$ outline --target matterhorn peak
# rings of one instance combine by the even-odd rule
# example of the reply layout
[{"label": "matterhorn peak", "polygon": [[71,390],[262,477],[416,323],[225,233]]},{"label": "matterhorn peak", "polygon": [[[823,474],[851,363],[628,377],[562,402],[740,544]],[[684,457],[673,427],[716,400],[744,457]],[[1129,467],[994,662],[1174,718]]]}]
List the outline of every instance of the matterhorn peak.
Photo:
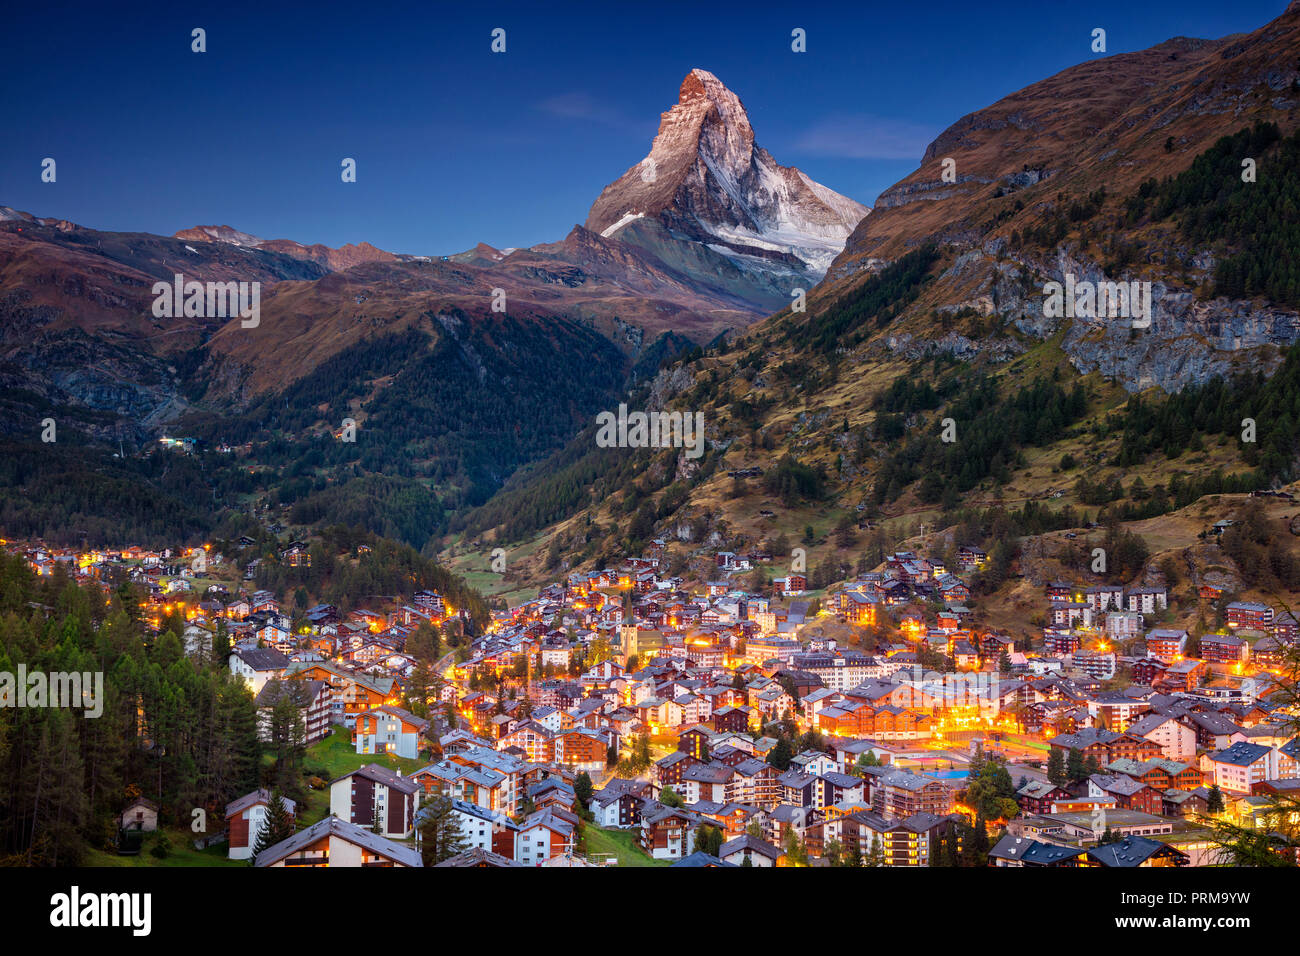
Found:
[{"label": "matterhorn peak", "polygon": [[710,71],[693,68],[681,83],[677,103],[664,113],[647,157],[602,191],[588,216],[586,227],[605,236],[631,240],[643,238],[656,221],[674,238],[693,240],[732,260],[737,267],[819,279],[868,208],[817,183],[793,167],[780,166],[758,143],[741,99]]}]

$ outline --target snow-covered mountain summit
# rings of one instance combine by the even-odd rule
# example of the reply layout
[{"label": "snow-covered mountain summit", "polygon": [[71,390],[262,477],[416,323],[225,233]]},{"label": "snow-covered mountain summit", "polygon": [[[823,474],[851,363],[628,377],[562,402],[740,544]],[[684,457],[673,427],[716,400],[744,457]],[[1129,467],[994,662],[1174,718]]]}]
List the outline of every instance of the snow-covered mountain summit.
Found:
[{"label": "snow-covered mountain summit", "polygon": [[685,239],[706,245],[711,251],[739,260],[749,269],[820,278],[869,208],[814,181],[796,168],[782,166],[755,142],[753,129],[741,100],[710,72],[695,68],[682,82],[678,102],[664,114],[648,156],[603,190],[590,212],[585,226],[592,231],[640,243],[647,236],[647,220],[659,222],[674,239]]}]

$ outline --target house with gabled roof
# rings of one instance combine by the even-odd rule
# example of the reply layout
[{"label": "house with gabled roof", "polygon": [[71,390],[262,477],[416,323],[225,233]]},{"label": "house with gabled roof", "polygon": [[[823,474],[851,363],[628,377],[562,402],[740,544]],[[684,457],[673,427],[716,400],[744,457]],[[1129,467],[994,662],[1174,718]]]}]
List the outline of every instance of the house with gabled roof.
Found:
[{"label": "house with gabled roof", "polygon": [[266,849],[257,855],[254,865],[260,867],[422,867],[423,863],[419,850],[413,846],[400,844],[331,814],[317,823]]},{"label": "house with gabled roof", "polygon": [[552,806],[533,813],[517,826],[515,859],[526,865],[537,865],[560,856],[572,854],[579,822],[578,816],[558,807]]},{"label": "house with gabled roof", "polygon": [[1080,848],[1072,848],[1033,839],[1029,837],[1006,834],[989,852],[989,865],[996,867],[1073,867],[1078,865],[1078,859],[1084,851]]},{"label": "house with gabled roof", "polygon": [[1195,756],[1197,747],[1196,731],[1171,713],[1152,712],[1141,716],[1127,727],[1128,733],[1154,742],[1160,746],[1163,756],[1168,759],[1177,761],[1190,759]]},{"label": "house with gabled roof", "polygon": [[255,695],[261,692],[266,683],[274,679],[282,678],[290,664],[289,658],[284,654],[272,648],[248,647],[250,648],[238,648],[231,653],[228,664],[232,674],[243,679],[250,687]]},{"label": "house with gabled roof", "polygon": [[271,742],[275,708],[286,698],[298,713],[302,731],[300,742],[305,746],[323,739],[330,733],[332,696],[329,686],[324,681],[295,679],[273,679],[266,683],[255,699],[258,715],[258,734],[260,741]]},{"label": "house with gabled roof", "polygon": [[[270,813],[272,793],[264,788],[259,788],[226,805],[224,815],[227,827],[228,859],[249,859],[261,829],[265,826]],[[291,816],[296,815],[296,801],[282,797],[285,808]]]},{"label": "house with gabled roof", "polygon": [[372,827],[377,824],[382,835],[397,838],[406,838],[412,835],[421,788],[418,783],[381,765],[371,763],[338,778],[330,783],[330,810],[332,814],[359,826]]},{"label": "house with gabled roof", "polygon": [[718,858],[732,865],[770,868],[778,866],[784,854],[781,849],[761,839],[746,833],[724,843],[719,850]]},{"label": "house with gabled roof", "polygon": [[1086,867],[1126,868],[1173,867],[1189,865],[1190,859],[1188,854],[1166,843],[1136,835],[1130,835],[1117,842],[1101,845],[1085,851],[1079,865]]},{"label": "house with gabled roof", "polygon": [[1274,776],[1276,765],[1276,750],[1263,744],[1248,743],[1242,739],[1227,748],[1202,756],[1202,770],[1213,784],[1218,785],[1222,791],[1247,794],[1251,793],[1255,785]]},{"label": "house with gabled roof", "polygon": [[688,856],[694,834],[700,823],[698,815],[687,809],[660,806],[644,808],[641,826],[640,839],[641,848],[649,855],[656,859],[681,860]]},{"label": "house with gabled roof", "polygon": [[430,722],[394,705],[384,705],[356,714],[352,734],[355,750],[357,754],[387,754],[410,759],[418,758],[424,733],[429,729]]}]

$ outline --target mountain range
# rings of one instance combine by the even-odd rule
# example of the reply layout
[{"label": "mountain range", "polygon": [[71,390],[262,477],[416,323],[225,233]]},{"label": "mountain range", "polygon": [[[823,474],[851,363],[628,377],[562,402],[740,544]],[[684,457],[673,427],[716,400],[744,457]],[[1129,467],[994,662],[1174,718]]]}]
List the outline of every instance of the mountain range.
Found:
[{"label": "mountain range", "polygon": [[[557,561],[595,561],[630,543],[626,516],[646,513],[637,530],[764,540],[775,528],[753,499],[803,501],[794,519],[920,513],[943,497],[985,502],[1018,482],[1027,499],[1061,490],[1063,506],[1082,503],[1061,477],[1019,480],[1029,445],[1000,445],[997,462],[923,483],[929,446],[908,451],[906,437],[972,395],[1010,415],[1017,395],[1041,395],[1064,430],[1028,443],[1058,458],[1088,456],[1087,481],[1105,481],[1114,471],[1112,417],[1239,370],[1275,371],[1300,333],[1292,259],[1269,251],[1288,242],[1296,171],[1289,163],[1300,101],[1300,6],[1252,33],[1215,40],[1174,39],[1148,50],[1088,60],[956,121],[927,148],[918,168],[867,206],[829,190],[760,148],[741,100],[707,70],[689,72],[644,158],[601,191],[585,221],[556,243],[428,256],[388,252],[363,242],[338,249],[249,235],[229,226],[193,226],[170,237],[101,231],[0,208],[0,427],[20,446],[52,415],[103,450],[146,450],[163,430],[238,449],[228,458],[204,457],[204,481],[220,504],[278,509],[293,524],[349,521],[435,549],[448,531],[484,545],[558,538]],[[591,447],[593,414],[626,399],[705,413],[709,454],[693,463],[670,451],[625,456]],[[150,309],[152,284],[180,273],[200,281],[262,281],[261,318],[255,329],[230,319],[155,320]],[[1065,279],[1150,281],[1154,308],[1151,326],[1050,317],[1043,308],[1044,284]],[[1149,470],[1150,483],[1234,465],[1227,453]],[[58,457],[60,471],[135,468],[135,453],[111,463],[87,453],[75,462]],[[27,491],[55,476],[31,454],[9,483]],[[334,438],[344,417],[357,421],[362,438],[352,447]],[[1239,176],[1245,158],[1258,162],[1258,192]],[[756,489],[727,473],[775,472]],[[57,525],[32,518],[24,529],[58,533]],[[809,291],[806,311],[789,308],[798,288]],[[0,516],[21,525],[17,505]]]}]

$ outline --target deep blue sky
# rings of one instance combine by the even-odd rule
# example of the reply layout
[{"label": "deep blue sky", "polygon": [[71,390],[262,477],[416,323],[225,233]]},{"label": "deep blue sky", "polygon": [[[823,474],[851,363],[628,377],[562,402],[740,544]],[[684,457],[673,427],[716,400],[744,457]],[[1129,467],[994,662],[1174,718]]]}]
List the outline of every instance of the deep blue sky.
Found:
[{"label": "deep blue sky", "polygon": [[[824,184],[867,203],[916,166],[925,145],[951,121],[1089,57],[1092,27],[1108,29],[1108,54],[1141,49],[1177,35],[1212,37],[1253,30],[1284,10],[1286,0],[1049,3],[888,3],[801,4],[619,3],[609,6],[535,2],[466,10],[474,4],[305,4],[293,13],[236,4],[138,4],[130,15],[87,4],[31,3],[6,12],[4,73],[0,88],[0,204],[105,229],[169,233],[196,224],[228,224],[259,236],[338,245],[363,239],[395,252],[454,253],[482,240],[500,247],[556,240],[583,219],[599,190],[644,156],[659,122],[691,67],[708,68],[743,98],[761,146]],[[40,161],[48,155],[58,161],[58,183],[40,183]],[[340,183],[342,157],[358,160],[358,183]],[[190,53],[190,30],[207,29],[208,53]],[[490,31],[507,29],[507,53],[489,53]],[[808,53],[789,51],[794,26],[808,31]]]}]

